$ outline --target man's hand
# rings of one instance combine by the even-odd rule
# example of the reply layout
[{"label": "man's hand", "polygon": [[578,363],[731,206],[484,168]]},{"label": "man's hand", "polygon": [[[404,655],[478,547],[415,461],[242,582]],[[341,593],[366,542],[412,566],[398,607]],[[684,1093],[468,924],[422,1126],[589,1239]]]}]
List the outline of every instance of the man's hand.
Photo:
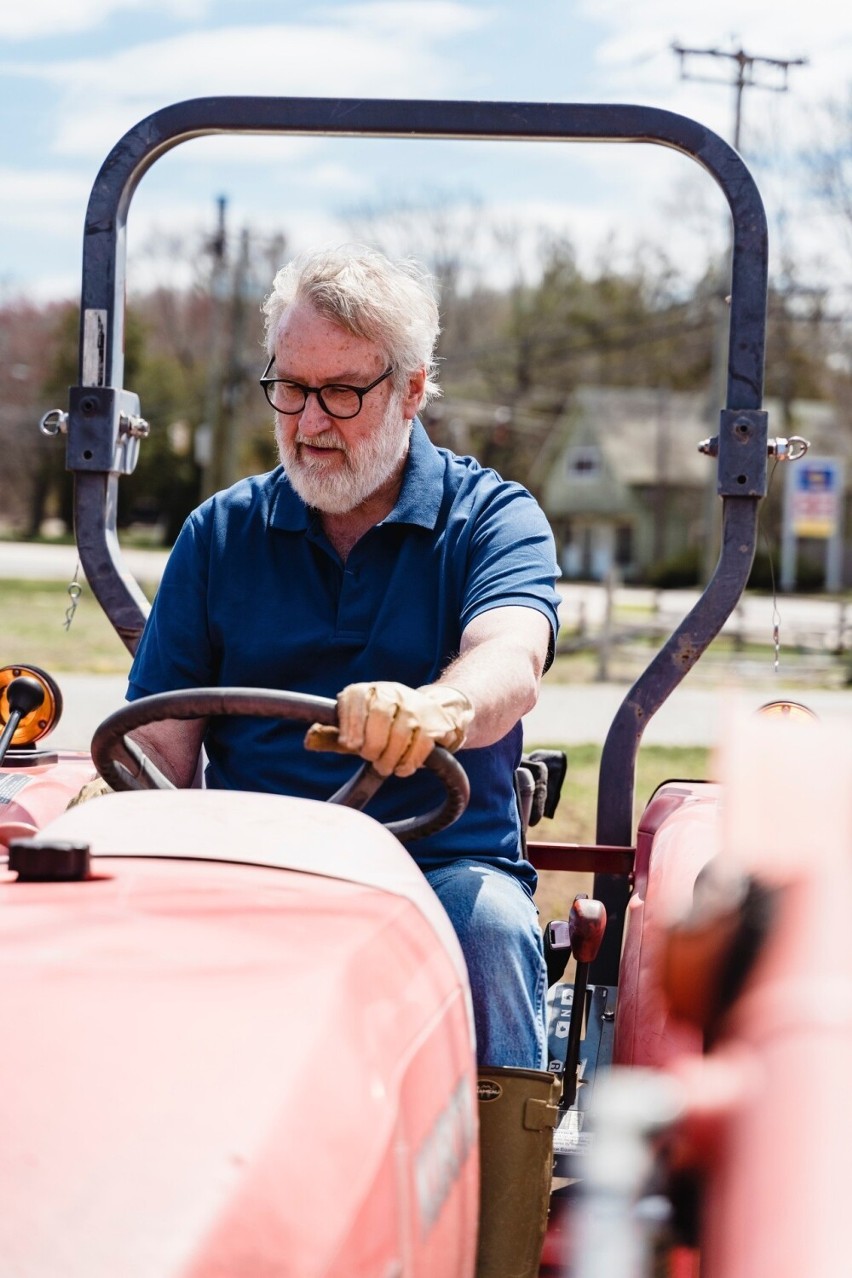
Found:
[{"label": "man's hand", "polygon": [[112,789],[99,775],[84,785],[77,794],[73,796],[67,805],[67,810],[79,804],[107,794],[113,793]]},{"label": "man's hand", "polygon": [[473,706],[465,694],[449,686],[434,684],[415,689],[396,682],[381,681],[352,684],[345,688],[337,697],[339,745],[368,759],[381,775],[411,776],[423,764],[435,744],[454,751],[462,746],[474,715]]}]

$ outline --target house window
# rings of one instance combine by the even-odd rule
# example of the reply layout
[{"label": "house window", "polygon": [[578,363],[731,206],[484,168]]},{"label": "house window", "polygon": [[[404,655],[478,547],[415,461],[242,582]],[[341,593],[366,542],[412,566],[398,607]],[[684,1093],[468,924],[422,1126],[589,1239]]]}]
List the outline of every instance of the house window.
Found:
[{"label": "house window", "polygon": [[599,473],[601,461],[599,448],[591,445],[573,448],[569,452],[567,458],[567,467],[569,475],[581,479],[587,479],[595,476]]},{"label": "house window", "polygon": [[633,562],[633,529],[631,524],[621,524],[615,528],[615,563],[622,568],[631,566]]}]

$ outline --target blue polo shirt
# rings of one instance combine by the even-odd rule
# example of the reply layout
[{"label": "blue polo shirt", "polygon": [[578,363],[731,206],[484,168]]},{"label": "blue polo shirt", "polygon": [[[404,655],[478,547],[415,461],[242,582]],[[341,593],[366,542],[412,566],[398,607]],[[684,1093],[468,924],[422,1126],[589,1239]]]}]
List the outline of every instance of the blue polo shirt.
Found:
[{"label": "blue polo shirt", "polygon": [[[128,699],[179,688],[218,685],[284,689],[334,698],[344,686],[356,681],[395,680],[414,687],[434,681],[459,650],[462,631],[475,616],[499,605],[535,607],[557,628],[556,557],[549,525],[531,494],[470,459],[433,446],[420,423],[415,421],[399,499],[390,514],[356,543],[344,564],[324,534],[318,515],[295,494],[281,468],[246,479],[212,497],[189,516],[173,549],[130,672]],[[325,799],[349,778],[361,761],[303,749],[304,725],[244,717],[211,718],[205,738],[208,787],[268,791]],[[471,781],[471,802],[462,817],[445,831],[409,844],[410,852],[425,870],[461,856],[474,857],[515,871],[532,891],[536,873],[520,856],[520,830],[512,779],[523,747],[520,723],[494,745],[457,754]],[[381,820],[394,820],[428,810],[442,800],[442,786],[423,770],[409,779],[389,778],[365,810]]]}]

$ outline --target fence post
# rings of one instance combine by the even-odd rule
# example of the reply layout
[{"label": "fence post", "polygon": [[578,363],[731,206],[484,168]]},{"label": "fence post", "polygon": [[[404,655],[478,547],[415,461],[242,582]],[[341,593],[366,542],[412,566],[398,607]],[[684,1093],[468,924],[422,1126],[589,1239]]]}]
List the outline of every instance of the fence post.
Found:
[{"label": "fence post", "polygon": [[612,644],[614,597],[617,575],[615,568],[611,566],[608,571],[604,581],[605,598],[602,628],[598,644],[598,665],[596,678],[598,682],[606,682],[609,678],[609,662]]}]

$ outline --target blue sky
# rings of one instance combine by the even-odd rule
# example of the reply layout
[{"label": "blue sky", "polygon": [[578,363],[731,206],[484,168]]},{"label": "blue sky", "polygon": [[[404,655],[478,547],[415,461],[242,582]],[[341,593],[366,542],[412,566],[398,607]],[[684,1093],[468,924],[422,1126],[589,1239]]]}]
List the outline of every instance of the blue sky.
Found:
[{"label": "blue sky", "polygon": [[[21,0],[0,10],[0,299],[24,294],[42,300],[78,295],[85,204],[101,162],[125,130],[159,107],[196,96],[227,94],[603,102],[649,104],[692,116],[731,139],[735,96],[729,84],[680,79],[671,44],[744,50],[763,57],[808,59],[808,66],[791,69],[788,94],[749,89],[744,95],[743,151],[762,189],[772,227],[782,222],[813,277],[852,278],[852,265],[835,229],[807,200],[792,171],[795,155],[815,126],[813,113],[828,96],[843,96],[852,80],[852,10],[829,0],[794,6],[790,0],[718,0],[711,6],[683,5],[682,0],[384,0],[363,3],[257,0]],[[230,225],[285,232],[292,247],[350,238],[353,210],[404,202],[480,208],[480,220],[524,236],[525,270],[538,227],[567,233],[590,262],[614,236],[608,251],[626,253],[637,239],[660,243],[685,270],[701,268],[711,247],[725,238],[721,201],[710,181],[688,160],[657,147],[561,146],[321,139],[212,139],[184,143],[155,165],[134,199],[129,222],[130,282],[142,286],[153,266],[146,246],[164,237],[211,229],[217,196],[226,195]],[[732,62],[691,59],[689,71],[730,81]],[[494,270],[493,238],[479,248]]]}]

